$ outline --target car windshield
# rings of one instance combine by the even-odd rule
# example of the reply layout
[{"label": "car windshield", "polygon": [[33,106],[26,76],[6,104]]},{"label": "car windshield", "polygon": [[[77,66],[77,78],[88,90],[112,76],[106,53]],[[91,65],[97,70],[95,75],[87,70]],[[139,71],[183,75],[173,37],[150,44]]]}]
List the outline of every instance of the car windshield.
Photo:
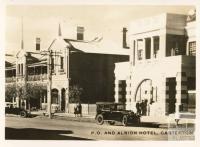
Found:
[{"label": "car windshield", "polygon": [[125,105],[121,104],[99,104],[98,106],[97,104],[97,109],[99,110],[103,110],[101,109],[106,110],[116,110],[114,111],[119,110],[125,110]]},{"label": "car windshield", "polygon": [[125,110],[125,105],[120,104],[118,105],[117,106],[117,110]]}]

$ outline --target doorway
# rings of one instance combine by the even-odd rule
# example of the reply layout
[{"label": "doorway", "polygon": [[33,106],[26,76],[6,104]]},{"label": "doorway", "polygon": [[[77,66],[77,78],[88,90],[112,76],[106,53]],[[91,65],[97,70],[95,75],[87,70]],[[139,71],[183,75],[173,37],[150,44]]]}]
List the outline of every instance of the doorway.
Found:
[{"label": "doorway", "polygon": [[58,104],[58,90],[56,89],[52,89],[52,104]]},{"label": "doorway", "polygon": [[65,111],[65,90],[64,87],[61,91],[61,111]]},{"label": "doorway", "polygon": [[168,83],[167,81],[166,86],[168,85],[169,89],[167,93],[168,93],[169,97],[169,99],[166,99],[166,103],[168,103],[168,114],[175,113],[175,109],[176,97],[176,78],[166,78],[168,79]]}]

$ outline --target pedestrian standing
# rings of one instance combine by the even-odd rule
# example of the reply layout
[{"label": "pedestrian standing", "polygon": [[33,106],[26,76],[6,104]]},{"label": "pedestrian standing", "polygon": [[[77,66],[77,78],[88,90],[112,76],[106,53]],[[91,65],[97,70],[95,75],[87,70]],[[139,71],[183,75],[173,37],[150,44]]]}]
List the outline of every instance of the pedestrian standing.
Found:
[{"label": "pedestrian standing", "polygon": [[74,112],[76,118],[78,115],[78,108],[77,103],[74,107]]},{"label": "pedestrian standing", "polygon": [[78,113],[80,116],[81,118],[82,116],[82,106],[80,102],[79,101],[78,108]]},{"label": "pedestrian standing", "polygon": [[140,104],[138,100],[136,104],[137,114],[140,115],[141,113]]}]

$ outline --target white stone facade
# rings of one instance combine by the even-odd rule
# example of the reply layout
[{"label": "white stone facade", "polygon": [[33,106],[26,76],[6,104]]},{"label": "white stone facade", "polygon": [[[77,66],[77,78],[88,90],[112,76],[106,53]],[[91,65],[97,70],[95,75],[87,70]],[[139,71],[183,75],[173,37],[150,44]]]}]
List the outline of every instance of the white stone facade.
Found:
[{"label": "white stone facade", "polygon": [[[138,20],[131,23],[129,28],[130,32],[129,40],[131,49],[129,57],[129,66],[126,71],[127,71],[126,78],[122,78],[126,81],[126,107],[128,110],[132,110],[136,112],[136,103],[142,100],[147,100],[147,107],[148,107],[146,115],[155,116],[164,116],[173,113],[188,110],[188,104],[190,100],[188,97],[188,92],[190,85],[188,85],[188,80],[195,79],[195,55],[196,49],[195,34],[195,21],[187,23],[185,15],[173,14],[167,14],[167,13],[152,17]],[[120,80],[120,71],[124,71],[124,65],[120,70],[120,66],[116,66],[115,78],[115,87]],[[120,96],[118,90],[119,86],[115,88],[115,98],[117,103]],[[195,50],[193,54],[190,53],[191,46],[195,46]],[[191,45],[190,42],[195,43]]]}]

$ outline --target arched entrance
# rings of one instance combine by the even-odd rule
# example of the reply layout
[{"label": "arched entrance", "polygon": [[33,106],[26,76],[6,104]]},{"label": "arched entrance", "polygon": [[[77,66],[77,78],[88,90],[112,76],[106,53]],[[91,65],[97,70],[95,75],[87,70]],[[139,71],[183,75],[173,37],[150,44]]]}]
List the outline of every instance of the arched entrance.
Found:
[{"label": "arched entrance", "polygon": [[61,93],[61,111],[65,111],[65,90],[66,89],[62,88]]},{"label": "arched entrance", "polygon": [[52,89],[52,104],[58,104],[58,90],[56,89]]},{"label": "arched entrance", "polygon": [[137,103],[137,111],[142,115],[150,115],[150,104],[152,104],[153,100],[153,95],[152,80],[150,79],[143,79],[138,85],[136,88],[136,89],[135,93],[134,98]]},{"label": "arched entrance", "polygon": [[152,97],[152,80],[150,79],[143,79],[138,85],[136,88],[135,94],[134,97],[135,101],[139,101],[147,99],[150,100]]}]

